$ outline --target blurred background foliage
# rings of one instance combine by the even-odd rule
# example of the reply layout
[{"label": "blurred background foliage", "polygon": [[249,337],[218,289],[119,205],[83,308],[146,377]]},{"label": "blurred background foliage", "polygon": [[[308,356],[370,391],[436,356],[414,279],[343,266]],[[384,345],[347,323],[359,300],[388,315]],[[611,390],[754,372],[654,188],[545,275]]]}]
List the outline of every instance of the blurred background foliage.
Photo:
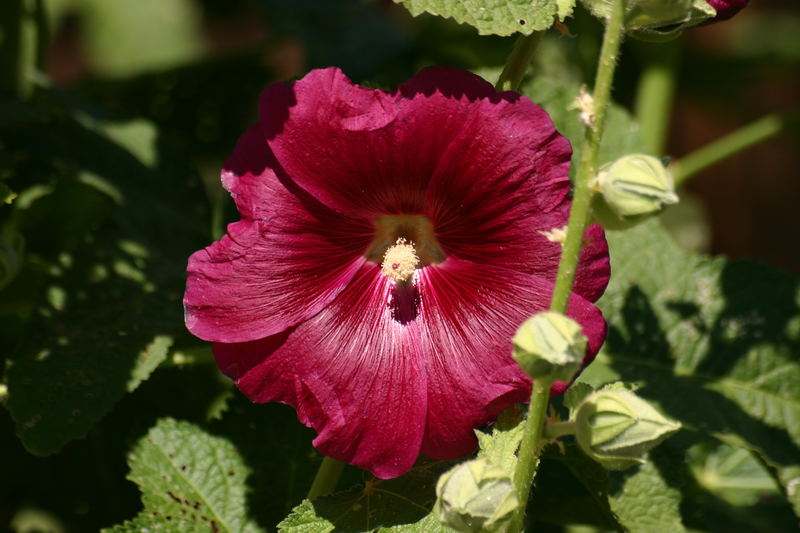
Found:
[{"label": "blurred background foliage", "polygon": [[[376,87],[393,87],[426,65],[441,64],[494,73],[504,63],[514,38],[479,37],[474,29],[430,16],[413,17],[389,0],[45,0],[21,2],[37,12],[43,32],[35,89],[28,100],[0,99],[0,344],[3,374],[0,387],[7,408],[0,411],[0,531],[96,531],[134,516],[140,507],[138,489],[126,480],[125,452],[159,417],[170,416],[200,423],[234,441],[253,471],[248,505],[261,524],[276,524],[304,494],[318,461],[310,445],[312,432],[298,424],[292,410],[276,405],[254,407],[244,401],[218,373],[207,348],[183,331],[180,304],[186,256],[222,235],[225,222],[236,219],[235,208],[218,183],[218,170],[247,125],[255,121],[258,93],[269,83],[303,75],[311,68],[338,65],[354,80]],[[756,0],[731,22],[690,30],[680,41],[681,63],[667,152],[677,158],[767,113],[792,111],[800,108],[800,7],[796,0]],[[800,218],[793,216],[800,204],[800,153],[797,133],[786,133],[694,176],[684,192],[685,203],[665,217],[678,242],[694,250],[753,258],[800,274]],[[540,53],[559,48],[564,70],[592,79],[601,27],[580,8],[566,24],[573,37],[550,31]],[[732,472],[768,486],[758,465],[728,449],[722,459],[698,448],[693,466],[699,484],[707,489]],[[631,108],[646,46],[627,42],[614,93],[620,104]],[[742,494],[725,484],[721,499],[752,504],[753,491]],[[276,478],[289,483],[288,490],[273,485]],[[268,429],[281,424],[280,440]],[[32,381],[33,373],[52,377]]]}]

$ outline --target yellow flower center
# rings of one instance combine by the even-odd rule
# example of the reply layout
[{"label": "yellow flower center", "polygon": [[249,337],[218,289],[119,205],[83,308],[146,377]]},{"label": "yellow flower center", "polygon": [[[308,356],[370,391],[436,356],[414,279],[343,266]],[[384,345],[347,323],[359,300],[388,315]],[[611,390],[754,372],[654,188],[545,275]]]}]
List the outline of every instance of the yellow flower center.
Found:
[{"label": "yellow flower center", "polygon": [[396,243],[386,250],[381,267],[383,274],[399,283],[407,282],[413,275],[420,260],[412,243],[407,242],[403,237],[397,239]]},{"label": "yellow flower center", "polygon": [[410,281],[416,269],[441,262],[446,258],[437,241],[432,223],[427,217],[419,215],[386,215],[376,218],[375,223],[375,237],[364,255],[371,261],[380,265],[383,274],[398,283],[406,283]]}]

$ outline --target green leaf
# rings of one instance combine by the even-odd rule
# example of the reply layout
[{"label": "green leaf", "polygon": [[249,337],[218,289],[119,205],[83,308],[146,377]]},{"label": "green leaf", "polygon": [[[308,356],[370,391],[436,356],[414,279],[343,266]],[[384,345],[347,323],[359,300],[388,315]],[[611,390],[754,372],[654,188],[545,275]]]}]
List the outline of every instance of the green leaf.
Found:
[{"label": "green leaf", "polygon": [[478,457],[484,457],[513,477],[517,461],[516,453],[522,440],[525,424],[521,411],[516,407],[512,407],[501,413],[493,427],[490,434],[480,431],[475,432],[478,438],[479,446]]},{"label": "green leaf", "polygon": [[186,256],[206,243],[203,231],[192,223],[198,207],[202,215],[202,194],[195,180],[193,191],[190,186],[193,175],[167,149],[154,156],[158,134],[153,125],[143,121],[109,124],[64,108],[59,116],[15,126],[9,146],[21,154],[18,174],[44,177],[49,183],[21,189],[12,219],[26,242],[26,257],[19,275],[2,291],[16,295],[15,305],[0,309],[6,326],[0,326],[0,337],[14,348],[5,354],[10,363],[7,372],[8,406],[24,446],[34,454],[45,455],[56,452],[72,439],[83,437],[112,406],[149,376],[166,356],[174,341],[186,337],[180,303]]},{"label": "green leaf", "polygon": [[531,523],[527,530],[539,530],[535,522],[540,522],[564,526],[579,524],[591,525],[604,530],[623,531],[609,505],[609,474],[603,467],[588,457],[574,444],[562,446],[548,446],[544,450],[528,506],[527,520]]},{"label": "green leaf", "polygon": [[562,0],[561,4],[555,0],[542,0],[534,3],[529,0],[394,0],[403,5],[415,16],[425,12],[444,17],[452,17],[456,22],[468,24],[476,28],[481,35],[493,34],[505,36],[517,33],[529,34],[549,28],[554,24],[556,15],[569,11],[568,3]]},{"label": "green leaf", "polygon": [[678,250],[657,222],[651,222],[622,233],[608,232],[614,276],[600,305],[611,326],[604,351],[581,379],[596,385],[613,378],[640,384],[637,394],[660,404],[663,412],[699,435],[710,434],[730,444],[755,450],[775,469],[785,492],[796,505],[796,478],[800,460],[800,367],[796,354],[800,348],[800,290],[797,279],[756,264],[701,257]]},{"label": "green leaf", "polygon": [[322,497],[310,502],[306,500],[277,526],[280,533],[319,533],[332,531],[355,532],[376,531],[398,533],[449,533],[453,531],[439,523],[430,513],[435,501],[435,486],[440,474],[447,470],[454,463],[447,461],[423,461],[406,474],[398,478],[390,480],[370,479],[363,485],[329,496]]},{"label": "green leaf", "polygon": [[594,392],[594,388],[588,384],[583,382],[576,382],[567,390],[564,396],[564,405],[569,409],[571,413],[578,407],[585,398]]},{"label": "green leaf", "polygon": [[609,503],[612,510],[621,524],[629,531],[657,531],[661,533],[680,533],[685,531],[680,511],[681,495],[680,491],[669,484],[653,459],[653,454],[663,452],[652,452],[646,463],[628,470],[612,472]]},{"label": "green leaf", "polygon": [[251,533],[262,531],[247,515],[245,480],[249,472],[233,445],[225,439],[209,435],[192,424],[163,418],[134,447],[127,458],[131,469],[128,478],[140,487],[144,508],[134,520],[104,531],[117,532],[149,531]]},{"label": "green leaf", "polygon": [[774,480],[768,471],[757,461],[749,450],[720,443],[710,444],[697,445],[689,450],[690,468],[699,485],[733,505],[743,506],[756,504],[764,495],[777,495],[779,492]]}]

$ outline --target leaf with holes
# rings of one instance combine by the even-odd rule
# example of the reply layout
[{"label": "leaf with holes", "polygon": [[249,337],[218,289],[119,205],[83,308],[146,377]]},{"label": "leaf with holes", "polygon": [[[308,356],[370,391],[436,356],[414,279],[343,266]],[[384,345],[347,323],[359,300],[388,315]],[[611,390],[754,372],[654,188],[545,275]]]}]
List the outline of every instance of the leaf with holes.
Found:
[{"label": "leaf with holes", "polygon": [[481,35],[491,34],[505,36],[517,33],[529,34],[550,28],[555,22],[557,15],[567,16],[574,5],[574,0],[542,0],[534,3],[529,0],[394,0],[404,5],[415,17],[424,12],[444,17],[452,17],[456,22],[468,24],[476,28]]},{"label": "leaf with holes", "polygon": [[225,439],[207,434],[194,425],[169,419],[162,419],[135,445],[128,458],[131,471],[128,477],[140,487],[144,509],[133,520],[104,531],[111,533],[146,530],[153,531],[186,532],[255,533],[263,530],[247,517],[245,481],[249,472],[233,445]]}]

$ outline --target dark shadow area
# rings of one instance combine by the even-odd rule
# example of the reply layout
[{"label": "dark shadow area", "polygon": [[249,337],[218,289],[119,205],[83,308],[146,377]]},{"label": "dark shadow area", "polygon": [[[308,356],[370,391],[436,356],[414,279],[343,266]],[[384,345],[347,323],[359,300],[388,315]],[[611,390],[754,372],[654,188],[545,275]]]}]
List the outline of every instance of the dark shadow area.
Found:
[{"label": "dark shadow area", "polygon": [[[637,394],[658,402],[668,416],[682,421],[687,428],[712,434],[730,434],[739,435],[761,449],[773,462],[786,465],[796,463],[798,450],[786,431],[770,426],[746,413],[733,401],[706,387],[709,381],[725,375],[715,370],[713,374],[701,374],[684,376],[671,374],[675,360],[657,317],[648,298],[636,285],[627,291],[622,312],[626,333],[614,326],[610,328],[607,343],[609,351],[619,357],[612,360],[612,365],[619,374],[622,381],[640,384]],[[722,340],[717,335],[712,337],[713,351],[708,352],[705,361],[741,357],[757,339],[737,338],[738,352],[729,351],[730,342]],[[734,363],[725,361],[719,367],[727,369]],[[709,361],[704,368],[709,368],[715,361]],[[640,359],[642,364],[627,364]],[[719,331],[718,326],[713,326],[711,331]],[[722,316],[731,316],[723,311]]]}]

